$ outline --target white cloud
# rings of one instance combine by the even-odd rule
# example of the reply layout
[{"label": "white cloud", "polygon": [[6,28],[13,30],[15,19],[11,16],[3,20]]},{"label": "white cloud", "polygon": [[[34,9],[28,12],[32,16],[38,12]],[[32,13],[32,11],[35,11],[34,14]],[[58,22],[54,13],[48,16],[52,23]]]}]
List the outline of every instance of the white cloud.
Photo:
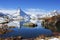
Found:
[{"label": "white cloud", "polygon": [[16,13],[16,10],[14,9],[8,10],[10,9],[0,9],[0,12],[7,14],[5,13],[10,14]]},{"label": "white cloud", "polygon": [[[36,8],[29,8],[24,10],[22,10],[26,13],[32,15],[40,14],[41,15],[48,14],[46,13],[50,12],[42,9]],[[15,9],[0,9],[0,12],[5,13],[7,13],[12,14],[17,12],[17,10]]]},{"label": "white cloud", "polygon": [[34,15],[38,14],[43,15],[48,13],[49,11],[37,8],[36,9],[32,8],[28,8],[30,9],[26,9],[24,10],[27,14]]},{"label": "white cloud", "polygon": [[36,8],[27,8],[29,9],[25,9],[24,12],[32,16],[29,17],[33,18],[34,16],[35,19],[39,17],[42,18],[43,17],[47,17],[49,15],[50,17],[50,14],[48,14],[52,11],[50,9],[49,11],[47,10]]}]

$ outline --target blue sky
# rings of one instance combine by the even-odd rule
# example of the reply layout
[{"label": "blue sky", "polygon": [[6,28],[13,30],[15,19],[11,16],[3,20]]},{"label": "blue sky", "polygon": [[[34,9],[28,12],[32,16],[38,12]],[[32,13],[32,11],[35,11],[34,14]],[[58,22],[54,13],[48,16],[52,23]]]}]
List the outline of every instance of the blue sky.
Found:
[{"label": "blue sky", "polygon": [[14,9],[18,8],[20,4],[19,5],[19,0],[0,0],[0,8],[9,9]]},{"label": "blue sky", "polygon": [[60,0],[21,0],[20,5],[21,3],[20,7],[21,5],[21,8],[38,8],[47,10],[50,9],[48,10],[53,9],[60,9]]},{"label": "blue sky", "polygon": [[0,0],[0,8],[11,9],[16,9],[20,7],[21,9],[32,8],[38,8],[48,10],[56,9],[60,9],[60,0]]}]

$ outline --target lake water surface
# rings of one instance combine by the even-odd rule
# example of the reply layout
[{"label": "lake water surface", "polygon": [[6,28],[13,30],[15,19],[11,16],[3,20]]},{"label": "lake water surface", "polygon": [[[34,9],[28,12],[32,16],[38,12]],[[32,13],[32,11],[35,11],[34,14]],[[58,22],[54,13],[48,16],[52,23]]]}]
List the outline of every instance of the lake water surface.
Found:
[{"label": "lake water surface", "polygon": [[24,38],[29,38],[36,37],[42,34],[47,35],[48,36],[49,34],[49,36],[52,35],[52,31],[47,29],[42,28],[41,25],[34,28],[30,28],[22,26],[20,27],[22,28],[12,28],[10,29],[15,31],[11,32],[1,35],[0,36],[1,37],[5,38],[6,37],[18,36],[22,36]]}]

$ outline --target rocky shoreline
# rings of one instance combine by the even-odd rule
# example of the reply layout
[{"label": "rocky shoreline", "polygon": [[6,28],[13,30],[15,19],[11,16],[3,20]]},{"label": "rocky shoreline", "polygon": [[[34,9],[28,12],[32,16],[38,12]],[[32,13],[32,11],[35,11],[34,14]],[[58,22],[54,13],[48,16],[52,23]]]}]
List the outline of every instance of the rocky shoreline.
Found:
[{"label": "rocky shoreline", "polygon": [[39,36],[35,38],[31,38],[23,39],[21,36],[9,38],[5,38],[4,40],[60,40],[60,36],[55,36],[47,37],[43,35]]},{"label": "rocky shoreline", "polygon": [[4,38],[0,38],[0,40],[21,40],[21,36],[16,36],[18,37],[12,37]]},{"label": "rocky shoreline", "polygon": [[60,40],[60,35],[58,36],[59,35],[51,36],[48,37],[44,35],[41,35],[35,38],[27,38],[25,39],[20,36],[12,37],[4,38],[0,38],[0,40]]},{"label": "rocky shoreline", "polygon": [[13,30],[6,29],[2,28],[0,28],[0,35],[5,34],[9,32],[13,32]]}]

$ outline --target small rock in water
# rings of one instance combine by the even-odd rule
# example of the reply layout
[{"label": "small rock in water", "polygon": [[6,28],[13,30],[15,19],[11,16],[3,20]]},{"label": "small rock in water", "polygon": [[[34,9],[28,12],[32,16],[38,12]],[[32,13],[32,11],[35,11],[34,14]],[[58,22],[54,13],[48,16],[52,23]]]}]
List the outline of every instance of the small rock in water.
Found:
[{"label": "small rock in water", "polygon": [[38,24],[30,23],[24,23],[23,26],[28,27],[36,27],[37,25]]}]

